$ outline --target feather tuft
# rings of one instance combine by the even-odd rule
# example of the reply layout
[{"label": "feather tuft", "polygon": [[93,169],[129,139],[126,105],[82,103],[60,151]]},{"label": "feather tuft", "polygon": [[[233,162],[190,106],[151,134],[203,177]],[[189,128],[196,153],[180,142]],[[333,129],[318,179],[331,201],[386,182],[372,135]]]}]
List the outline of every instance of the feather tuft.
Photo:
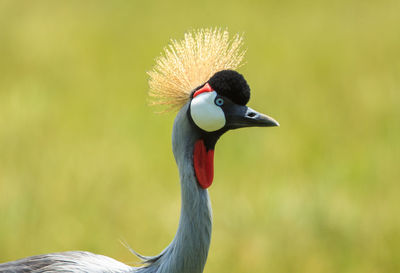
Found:
[{"label": "feather tuft", "polygon": [[151,98],[151,105],[161,105],[168,106],[166,111],[177,109],[181,107],[188,101],[192,90],[208,81],[215,73],[225,69],[234,70],[242,65],[245,52],[242,48],[243,42],[242,36],[238,34],[234,35],[230,40],[228,30],[222,30],[219,28],[208,28],[195,30],[184,34],[184,39],[180,41],[172,39],[169,46],[165,48],[163,54],[156,59],[156,63],[153,69],[148,72],[150,89],[149,94]]}]

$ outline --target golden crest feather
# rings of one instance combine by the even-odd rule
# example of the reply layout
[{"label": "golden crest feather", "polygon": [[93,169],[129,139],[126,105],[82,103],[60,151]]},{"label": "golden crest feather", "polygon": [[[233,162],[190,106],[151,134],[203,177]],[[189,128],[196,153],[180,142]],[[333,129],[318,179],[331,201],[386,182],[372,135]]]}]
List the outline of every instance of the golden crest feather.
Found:
[{"label": "golden crest feather", "polygon": [[169,106],[168,110],[180,108],[188,101],[192,90],[209,80],[216,72],[228,69],[234,70],[242,65],[245,52],[242,48],[243,42],[243,38],[238,33],[230,40],[228,30],[223,30],[216,28],[208,28],[195,30],[184,34],[184,39],[180,41],[172,40],[161,56],[156,59],[156,63],[152,71],[148,71],[150,89],[149,94],[152,99],[151,105],[165,105]]}]

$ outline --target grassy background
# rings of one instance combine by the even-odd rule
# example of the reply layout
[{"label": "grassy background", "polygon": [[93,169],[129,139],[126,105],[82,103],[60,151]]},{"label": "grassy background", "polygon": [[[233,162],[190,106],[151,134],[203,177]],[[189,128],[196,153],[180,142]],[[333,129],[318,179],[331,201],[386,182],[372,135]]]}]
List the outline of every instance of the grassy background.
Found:
[{"label": "grassy background", "polygon": [[223,137],[217,146],[214,184],[210,190],[214,213],[214,227],[211,249],[205,272],[302,272],[306,273],[355,272],[400,272],[400,258],[400,4],[399,0],[279,1],[236,0],[212,1],[22,1],[0,0],[0,262],[41,253],[71,250],[86,250],[110,256],[130,264],[137,261],[120,243],[119,239],[125,240],[136,250],[147,255],[157,254],[171,241],[177,228],[180,205],[179,183],[170,145],[170,135],[174,114],[158,115],[147,104],[147,72],[170,38],[181,38],[187,29],[222,25],[234,33],[244,33],[248,52],[246,65],[240,69],[247,79],[253,91],[250,106],[276,117],[282,127],[271,129],[250,129],[232,132]]}]

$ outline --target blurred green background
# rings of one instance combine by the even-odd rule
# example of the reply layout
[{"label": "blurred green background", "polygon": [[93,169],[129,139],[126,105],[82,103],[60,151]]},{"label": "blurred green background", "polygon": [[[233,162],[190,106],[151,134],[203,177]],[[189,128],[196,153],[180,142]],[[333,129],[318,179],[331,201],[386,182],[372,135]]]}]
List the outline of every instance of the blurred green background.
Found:
[{"label": "blurred green background", "polygon": [[205,272],[302,272],[306,273],[355,272],[400,272],[400,9],[399,0],[368,1],[255,1],[85,1],[22,1],[0,0],[0,262],[36,254],[70,250],[85,250],[109,256],[127,263],[138,262],[118,240],[123,240],[144,255],[156,255],[171,241],[177,228],[180,206],[178,175],[170,147],[170,137],[174,114],[159,115],[148,104],[146,74],[170,38],[182,38],[184,32],[193,28],[218,26],[227,27],[231,33],[244,33],[247,51],[246,64],[240,70],[246,77],[253,91],[249,106],[271,115],[281,123],[281,128],[240,130],[226,134],[217,145],[214,183],[210,190],[214,214],[213,238]]}]

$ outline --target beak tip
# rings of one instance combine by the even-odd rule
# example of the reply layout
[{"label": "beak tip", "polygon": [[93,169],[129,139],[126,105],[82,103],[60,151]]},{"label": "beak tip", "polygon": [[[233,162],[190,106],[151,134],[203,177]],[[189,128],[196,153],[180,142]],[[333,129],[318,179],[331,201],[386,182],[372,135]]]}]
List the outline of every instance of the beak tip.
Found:
[{"label": "beak tip", "polygon": [[268,117],[269,122],[270,126],[275,127],[280,127],[280,123],[274,119],[270,117]]}]

